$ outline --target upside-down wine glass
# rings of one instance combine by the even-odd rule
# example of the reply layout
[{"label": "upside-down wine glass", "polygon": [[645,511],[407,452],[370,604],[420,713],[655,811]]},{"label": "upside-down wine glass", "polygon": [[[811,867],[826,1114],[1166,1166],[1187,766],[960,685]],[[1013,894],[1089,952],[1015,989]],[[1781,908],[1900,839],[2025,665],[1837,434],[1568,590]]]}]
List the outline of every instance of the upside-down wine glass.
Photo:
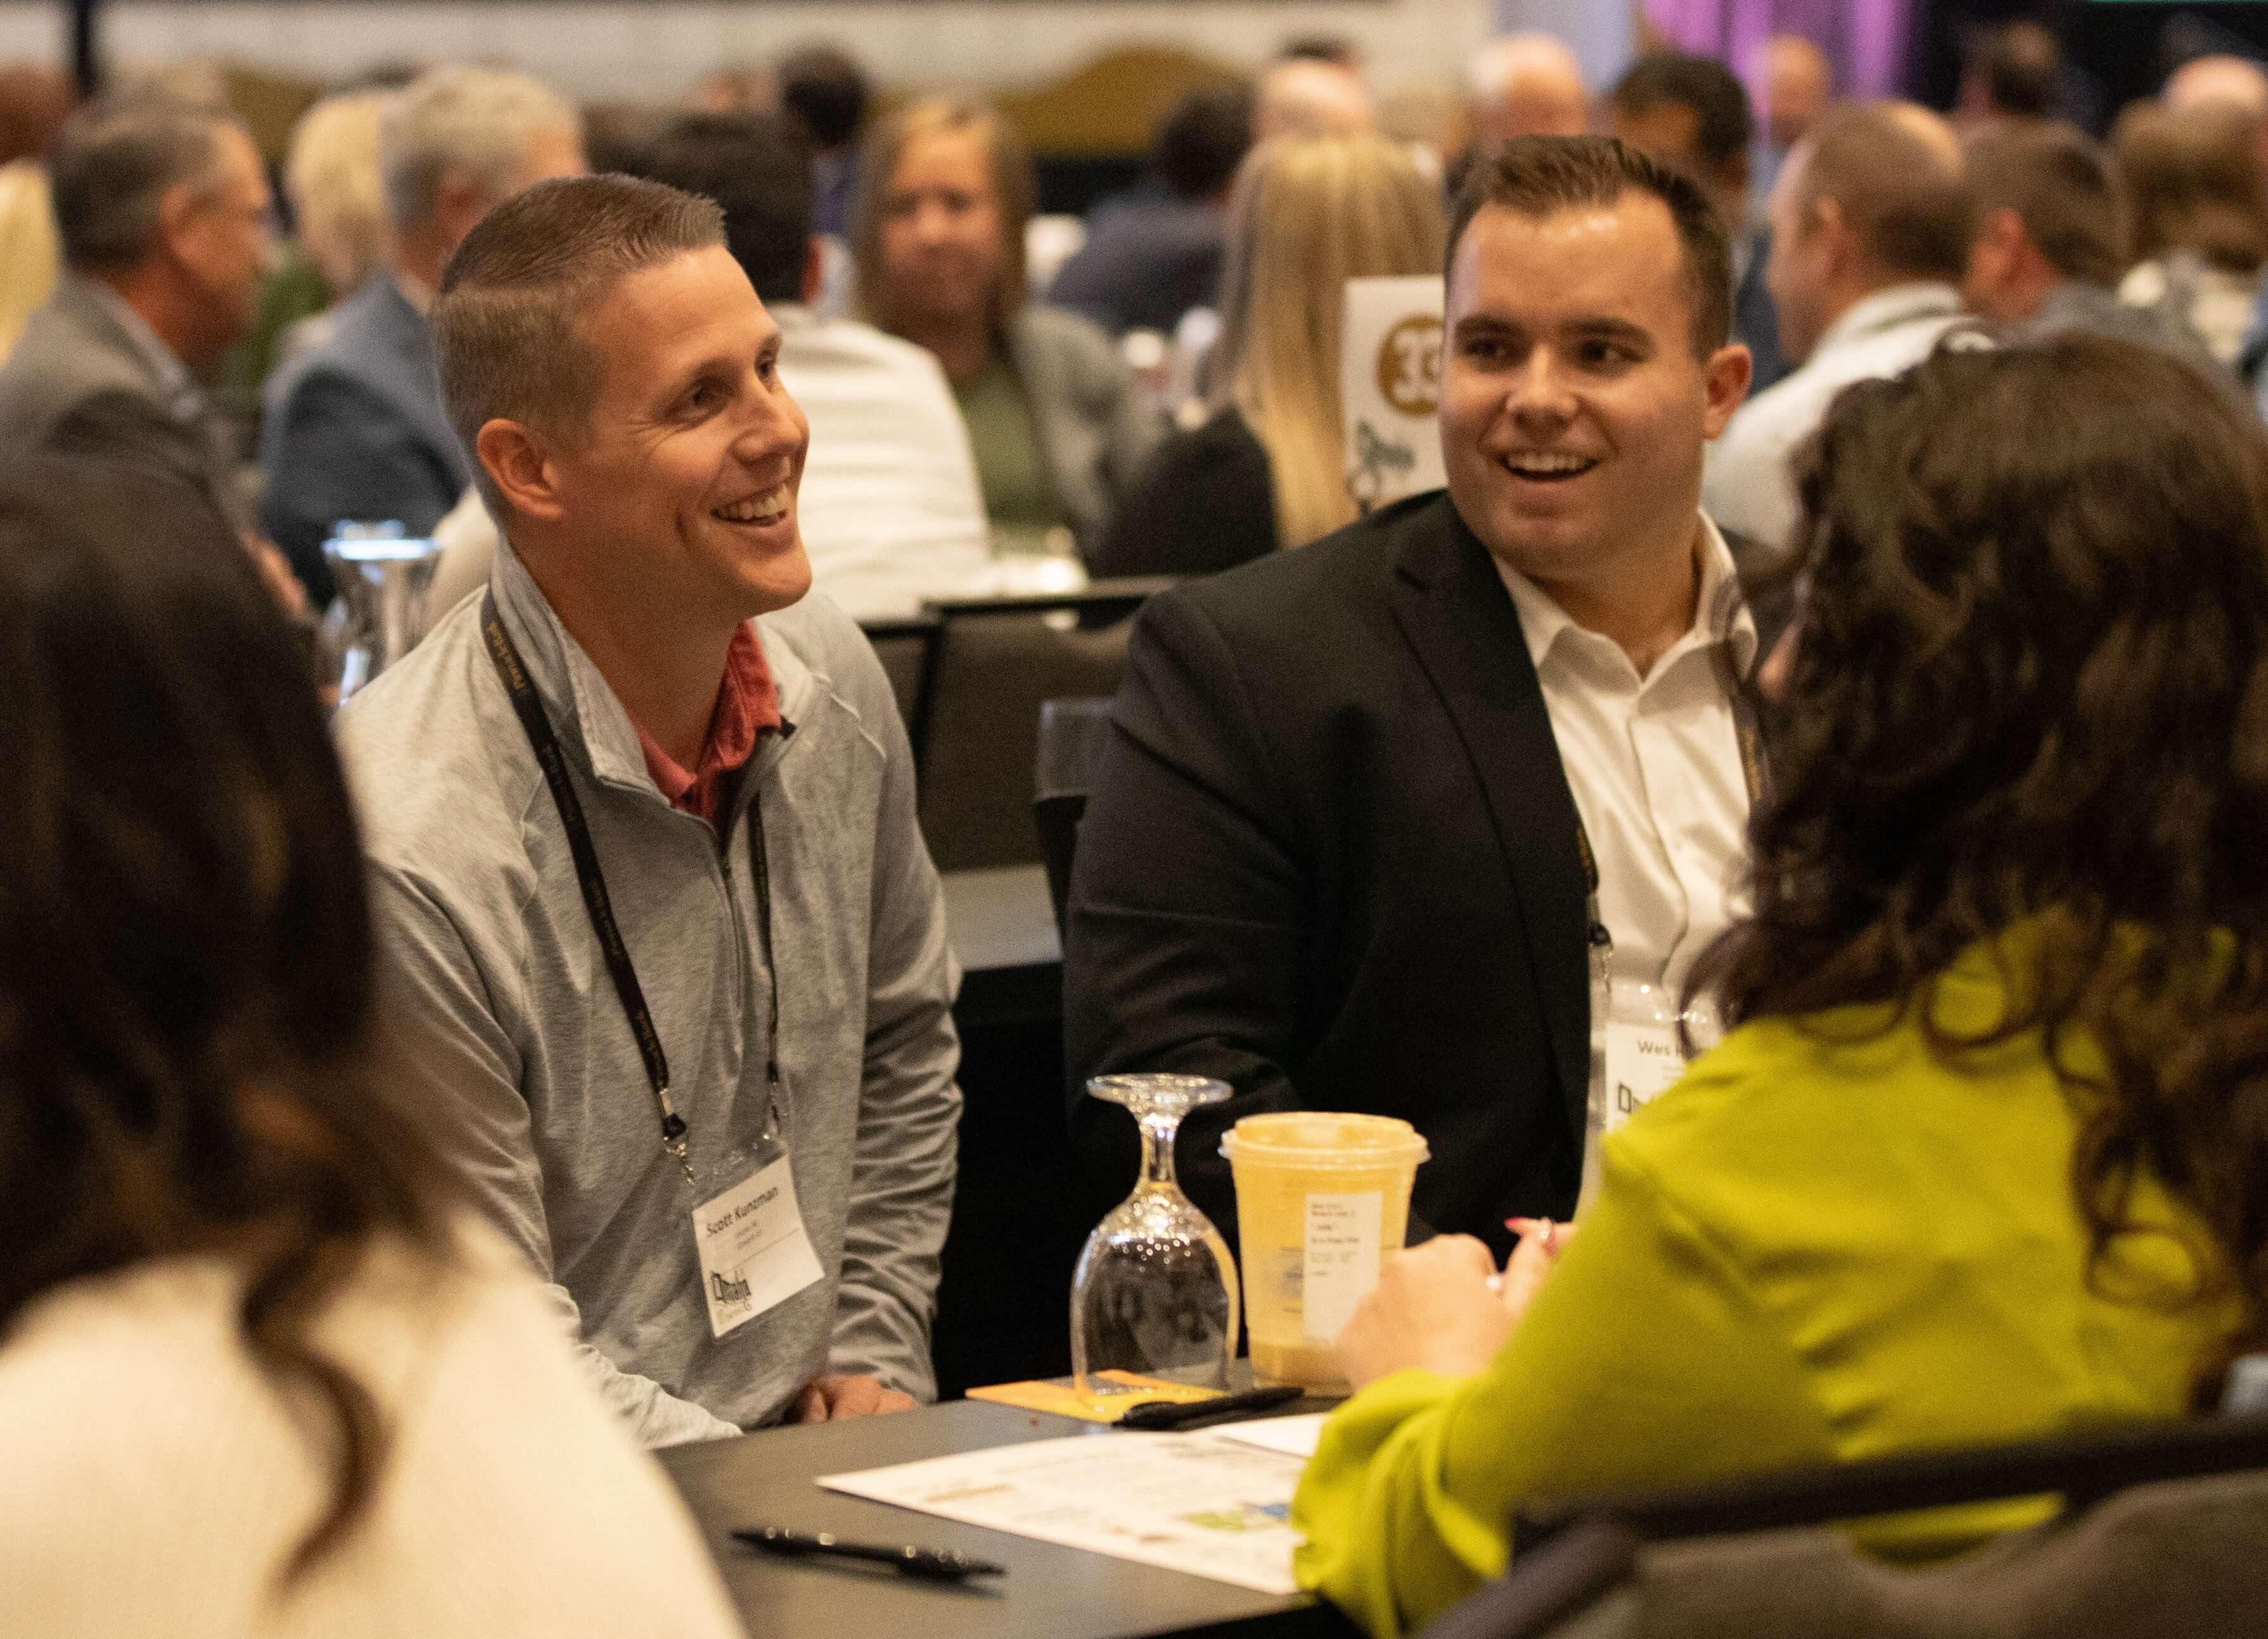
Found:
[{"label": "upside-down wine glass", "polygon": [[1075,1384],[1082,1393],[1138,1392],[1095,1375],[1114,1370],[1204,1387],[1226,1389],[1239,1329],[1238,1282],[1234,1265],[1219,1230],[1177,1187],[1173,1151],[1179,1123],[1189,1110],[1228,1098],[1231,1089],[1219,1081],[1176,1074],[1126,1074],[1092,1078],[1087,1094],[1128,1108],[1141,1129],[1142,1173],[1132,1193],[1102,1220],[1087,1241],[1077,1265],[1071,1295],[1072,1359]]}]

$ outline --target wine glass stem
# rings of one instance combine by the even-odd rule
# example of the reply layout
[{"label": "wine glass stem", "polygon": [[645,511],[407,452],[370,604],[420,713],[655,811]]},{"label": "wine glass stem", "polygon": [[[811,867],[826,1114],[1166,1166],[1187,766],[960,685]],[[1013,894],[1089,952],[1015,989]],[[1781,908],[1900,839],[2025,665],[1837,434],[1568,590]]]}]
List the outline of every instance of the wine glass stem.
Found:
[{"label": "wine glass stem", "polygon": [[1141,1187],[1172,1189],[1176,1186],[1174,1150],[1179,1115],[1148,1113],[1138,1118],[1144,1150]]}]

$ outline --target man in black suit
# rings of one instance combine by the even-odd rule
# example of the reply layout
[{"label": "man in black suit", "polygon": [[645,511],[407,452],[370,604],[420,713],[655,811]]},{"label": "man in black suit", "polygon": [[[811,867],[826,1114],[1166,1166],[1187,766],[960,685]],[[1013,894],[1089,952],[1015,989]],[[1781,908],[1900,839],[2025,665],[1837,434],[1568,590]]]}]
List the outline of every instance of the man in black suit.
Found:
[{"label": "man in black suit", "polygon": [[[1232,1237],[1235,1222],[1220,1133],[1241,1115],[1293,1107],[1373,1111],[1412,1120],[1432,1146],[1413,1198],[1413,1230],[1464,1231],[1507,1250],[1506,1215],[1570,1215],[1582,1175],[1594,1052],[1587,939],[1595,919],[1612,940],[1611,1013],[1662,993],[1734,912],[1749,785],[1733,696],[1757,647],[1723,541],[1697,508],[1702,457],[1747,388],[1747,350],[1728,343],[1732,283],[1723,222],[1692,181],[1608,138],[1529,137],[1475,165],[1453,212],[1440,418],[1448,491],[1407,501],[1314,543],[1159,595],[1141,615],[1079,844],[1070,910],[1065,1009],[1074,1132],[1092,1170],[1122,1192],[1133,1170],[1132,1123],[1077,1090],[1088,1074],[1150,1069],[1219,1076],[1236,1096],[1184,1121],[1177,1159],[1184,1187]],[[1578,817],[1602,878],[1589,893]]]}]

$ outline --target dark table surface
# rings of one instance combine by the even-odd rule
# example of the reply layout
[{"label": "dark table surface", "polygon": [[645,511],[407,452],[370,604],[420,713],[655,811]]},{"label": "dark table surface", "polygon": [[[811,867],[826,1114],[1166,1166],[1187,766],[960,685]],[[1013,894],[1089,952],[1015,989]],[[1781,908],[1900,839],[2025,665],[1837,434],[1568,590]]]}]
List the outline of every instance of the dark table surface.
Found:
[{"label": "dark table surface", "polygon": [[[1212,1635],[1244,1639],[1344,1639],[1356,1632],[1328,1607],[986,1529],[821,1489],[816,1477],[1034,1440],[1085,1434],[1100,1438],[1143,1438],[1070,1419],[983,1401],[960,1400],[887,1417],[766,1430],[734,1440],[677,1446],[657,1454],[698,1520],[752,1639],[1139,1639]],[[961,1549],[1007,1566],[1009,1574],[955,1585],[921,1582],[878,1567],[781,1557],[741,1547],[728,1532],[762,1524],[835,1532],[852,1539]]]}]

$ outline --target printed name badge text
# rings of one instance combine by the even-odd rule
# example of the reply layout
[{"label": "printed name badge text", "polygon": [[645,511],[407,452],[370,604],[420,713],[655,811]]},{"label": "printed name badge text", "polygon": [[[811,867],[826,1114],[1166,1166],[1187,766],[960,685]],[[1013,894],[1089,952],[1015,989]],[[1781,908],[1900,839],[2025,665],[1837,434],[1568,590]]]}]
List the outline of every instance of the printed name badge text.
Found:
[{"label": "printed name badge text", "polygon": [[720,1338],[820,1280],[822,1273],[801,1219],[788,1157],[784,1155],[736,1185],[696,1206],[691,1216],[712,1335]]},{"label": "printed name badge text", "polygon": [[1644,1024],[1609,1020],[1606,1034],[1606,1105],[1604,1126],[1609,1133],[1618,1129],[1639,1108],[1668,1089],[1683,1076],[1686,1066],[1675,1023]]}]

